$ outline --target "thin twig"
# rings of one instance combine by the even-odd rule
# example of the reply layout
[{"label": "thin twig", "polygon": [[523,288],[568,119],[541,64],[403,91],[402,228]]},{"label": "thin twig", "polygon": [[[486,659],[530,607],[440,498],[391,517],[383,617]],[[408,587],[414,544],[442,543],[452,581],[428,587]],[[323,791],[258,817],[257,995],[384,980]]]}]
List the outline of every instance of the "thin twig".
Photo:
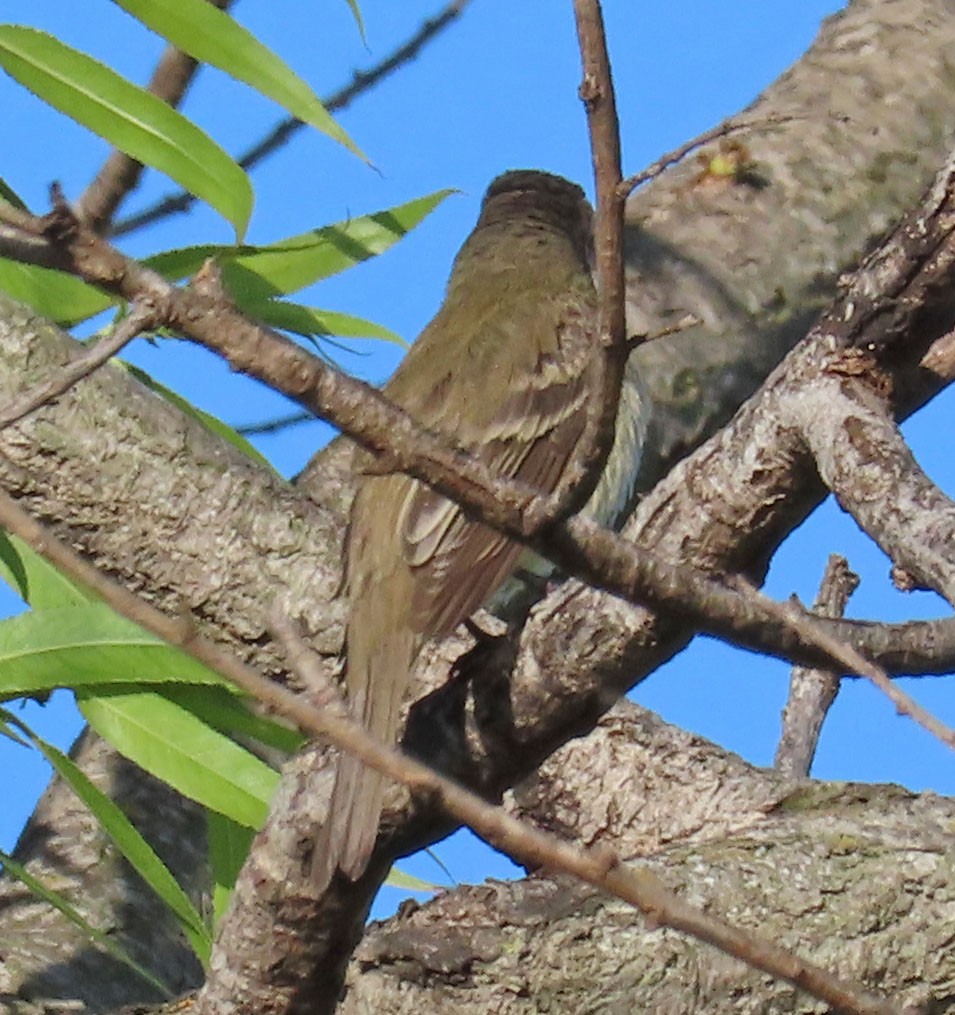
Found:
[{"label": "thin twig", "polygon": [[[872,681],[893,703],[899,713],[908,716],[947,746],[955,750],[955,730],[943,723],[893,683],[884,670],[866,658],[853,647],[837,640],[812,621],[812,616],[791,602],[785,604],[767,600],[769,610],[806,639],[814,641],[824,652],[849,670]],[[736,585],[752,594],[758,594],[753,586],[744,579],[737,576]]]},{"label": "thin twig", "polygon": [[[824,668],[794,667],[791,674],[789,696],[783,712],[783,726],[774,761],[774,768],[785,775],[800,778],[808,777],[817,747],[821,729],[827,713],[835,699],[840,685],[840,674]],[[831,618],[841,618],[850,597],[859,584],[859,577],[849,570],[847,560],[833,553],[829,558],[818,596],[813,607],[813,614]]]},{"label": "thin twig", "polygon": [[617,195],[621,176],[619,129],[613,84],[600,6],[592,0],[575,0],[574,6],[583,74],[579,92],[587,113],[597,198],[595,233],[596,276],[598,299],[598,340],[589,369],[589,393],[582,432],[565,467],[561,481],[546,505],[548,515],[537,518],[532,514],[524,516],[533,529],[561,519],[584,506],[596,486],[613,447],[615,424],[629,347],[626,330],[623,257],[624,201]]},{"label": "thin twig", "polygon": [[235,427],[236,431],[244,436],[251,436],[271,434],[310,422],[316,422],[317,418],[313,413],[306,411],[298,411],[283,416],[259,422],[240,425]]},{"label": "thin twig", "polygon": [[[472,0],[453,0],[435,16],[425,21],[409,39],[383,60],[366,70],[355,73],[351,82],[324,100],[323,104],[329,113],[337,112],[348,106],[353,100],[369,90],[400,67],[417,57],[422,48],[460,15]],[[115,237],[127,234],[170,215],[187,211],[198,200],[185,190],[165,197],[144,210],[117,223],[111,229],[109,234]],[[303,122],[292,116],[280,122],[261,140],[244,153],[237,161],[242,168],[249,170],[288,141],[292,135],[304,126]]]},{"label": "thin twig", "polygon": [[[623,864],[610,850],[582,850],[521,822],[415,760],[372,739],[360,725],[342,715],[337,708],[319,710],[286,687],[268,679],[196,631],[188,620],[171,618],[104,575],[25,513],[5,491],[0,490],[0,526],[20,537],[66,575],[90,589],[122,615],[184,651],[304,730],[358,756],[365,764],[418,792],[426,792],[440,802],[451,814],[523,864],[565,872],[636,906],[655,923],[684,931],[764,971],[793,983],[845,1015],[897,1015],[897,1009],[883,1000],[770,943],[705,914],[674,896],[649,870]],[[305,667],[305,684],[313,683],[308,669],[315,659],[287,620],[276,624],[295,664]]]},{"label": "thin twig", "polygon": [[146,303],[140,303],[135,306],[111,331],[86,351],[50,377],[38,384],[10,406],[0,410],[0,431],[60,396],[120,352],[122,348],[139,335],[154,328],[161,318],[154,307]]},{"label": "thin twig", "polygon": [[660,176],[669,167],[681,161],[688,155],[699,148],[712,142],[746,130],[761,129],[794,121],[803,118],[795,115],[779,115],[754,120],[735,122],[728,121],[699,135],[675,149],[661,156],[642,171],[621,181],[618,187],[619,194],[624,200],[634,190],[641,185]]},{"label": "thin twig", "polygon": [[[121,151],[114,149],[77,203],[75,210],[78,218],[87,223],[98,232],[108,232],[109,222],[122,201],[137,187],[144,168],[143,164]],[[175,108],[181,103],[199,67],[198,61],[170,45],[164,51],[145,90]],[[215,6],[226,11],[234,0],[208,0]]]}]

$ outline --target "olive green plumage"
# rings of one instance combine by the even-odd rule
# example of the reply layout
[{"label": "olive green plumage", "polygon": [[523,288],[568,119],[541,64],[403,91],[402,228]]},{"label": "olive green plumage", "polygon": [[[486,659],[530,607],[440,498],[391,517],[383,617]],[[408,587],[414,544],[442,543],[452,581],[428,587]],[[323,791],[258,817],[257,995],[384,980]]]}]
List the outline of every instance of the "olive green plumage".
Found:
[{"label": "olive green plumage", "polygon": [[[588,265],[591,211],[580,188],[561,178],[533,171],[506,172],[489,186],[476,227],[456,257],[442,308],[421,334],[384,392],[421,424],[481,458],[494,471],[546,491],[554,490],[581,431],[597,327],[596,298]],[[484,602],[513,568],[522,548],[484,526],[467,520],[459,507],[411,478],[396,474],[361,478],[352,512],[347,547],[348,624],[346,642],[346,687],[352,709],[374,736],[393,744],[413,662],[425,641],[447,634]],[[376,837],[386,780],[347,754],[341,758],[329,816],[316,847],[315,878],[321,888],[338,868],[354,880],[364,871]]]}]

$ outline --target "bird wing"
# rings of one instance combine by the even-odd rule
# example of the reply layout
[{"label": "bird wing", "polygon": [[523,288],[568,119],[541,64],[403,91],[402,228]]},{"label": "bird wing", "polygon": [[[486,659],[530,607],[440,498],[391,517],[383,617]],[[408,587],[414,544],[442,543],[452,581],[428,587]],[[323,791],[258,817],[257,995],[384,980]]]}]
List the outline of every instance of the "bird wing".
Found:
[{"label": "bird wing", "polygon": [[[415,573],[413,614],[415,626],[433,637],[445,634],[481,606],[513,569],[523,547],[482,524],[469,520],[458,505],[417,482],[411,482],[402,506],[399,525],[404,560]],[[530,487],[550,494],[556,487],[584,426],[587,379],[584,365],[573,356],[554,357],[544,353],[533,371],[520,375],[521,386],[505,400],[488,430],[493,436],[485,443],[467,448],[496,474],[521,481]],[[594,343],[582,330],[589,325],[588,317],[573,315],[562,326],[582,333],[563,336],[583,356],[589,355]]]}]

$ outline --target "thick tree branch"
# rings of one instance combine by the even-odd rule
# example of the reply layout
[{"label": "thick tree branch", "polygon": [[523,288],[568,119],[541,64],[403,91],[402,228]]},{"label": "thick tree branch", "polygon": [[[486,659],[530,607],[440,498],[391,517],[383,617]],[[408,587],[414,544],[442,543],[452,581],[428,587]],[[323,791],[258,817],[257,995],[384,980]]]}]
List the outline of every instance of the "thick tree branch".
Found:
[{"label": "thick tree branch", "polygon": [[[625,866],[611,850],[581,850],[536,830],[440,776],[425,766],[376,741],[339,709],[320,709],[276,683],[270,681],[197,633],[187,618],[170,618],[109,579],[33,521],[8,495],[0,492],[0,526],[20,537],[70,578],[94,592],[118,612],[202,662],[270,708],[296,723],[299,728],[358,755],[364,763],[422,793],[524,865],[568,873],[635,906],[656,924],[682,930],[770,974],[787,980],[845,1015],[896,1015],[896,1007],[765,940],[703,913],[667,890],[649,870]],[[311,668],[314,658],[289,621],[279,617],[274,623],[293,665],[299,670]],[[242,982],[234,968],[228,981],[247,1009],[262,1007],[253,1000],[262,984]],[[197,1015],[222,1011],[214,976],[194,1004]]]},{"label": "thick tree branch", "polygon": [[144,304],[136,306],[112,328],[109,334],[100,339],[84,354],[70,361],[66,366],[9,406],[0,410],[0,430],[16,422],[70,390],[78,382],[92,373],[122,350],[130,341],[157,326],[158,318],[152,307]]},{"label": "thick tree branch", "polygon": [[[925,172],[939,157],[952,116],[944,59],[954,26],[946,5],[930,0],[892,4],[856,0],[844,16],[831,22],[811,57],[770,90],[755,113],[798,107],[807,117],[797,130],[746,139],[772,186],[758,193],[741,186],[696,193],[678,171],[633,201],[629,242],[632,332],[659,331],[673,314],[691,311],[706,323],[693,334],[638,349],[640,377],[668,422],[654,423],[645,458],[667,462],[714,424],[716,402],[731,403],[796,338],[831,292],[834,271],[844,270],[916,196]],[[155,513],[141,479],[144,454],[131,460],[127,453],[140,438],[133,433],[111,445],[114,462],[97,469],[101,454],[94,440],[47,443],[47,435],[84,433],[88,417],[117,419],[117,411],[100,403],[97,410],[44,410],[44,429],[24,425],[3,448],[17,463],[4,469],[37,513],[59,519],[62,532],[132,582],[163,598],[179,583],[188,587],[187,601],[202,604],[210,624],[237,624],[251,654],[261,632],[259,599],[300,581],[297,553],[269,555],[266,567],[244,568],[244,532],[279,534],[282,511],[303,511],[308,520],[292,526],[298,537],[320,525],[334,549],[348,485],[342,481],[347,454],[341,444],[318,460],[305,485],[329,514],[323,521],[278,488],[253,504],[254,527],[238,508],[256,487],[233,463],[206,508],[203,493],[189,493],[198,517],[179,520],[198,552],[194,561],[182,536]],[[537,613],[523,642],[533,664],[519,673],[513,698],[514,724],[527,748],[515,756],[519,766],[570,731],[582,732],[606,703],[586,682],[589,671],[619,684],[638,679],[674,649],[662,630],[606,596],[566,588]],[[762,528],[759,483],[743,495],[752,478],[742,466],[730,481],[725,515],[712,510],[706,471],[717,463],[704,457],[669,482],[644,518],[647,543],[707,566],[737,568],[747,561],[757,570],[784,519],[779,512]],[[249,903],[260,905],[284,875],[281,859],[301,836],[289,821],[284,842],[278,832],[261,838],[262,863],[250,875]],[[318,618],[331,605],[314,594],[324,588],[324,577],[289,591],[287,600],[305,605],[329,651],[334,651],[336,626]],[[158,433],[178,432],[173,421],[139,423],[128,409],[146,412],[145,399],[113,375],[106,377],[123,392],[119,401],[149,447]],[[158,464],[175,476],[160,496],[171,508],[185,497],[180,488],[202,473],[173,450]],[[917,370],[898,376],[905,410],[938,388]],[[788,525],[821,494],[811,475],[800,476]],[[4,370],[3,384],[15,387],[28,361],[33,372],[37,344]],[[26,315],[6,309],[5,343],[32,324]],[[276,924],[263,925],[257,937],[249,909],[249,945],[261,949]],[[91,379],[77,389],[76,406],[109,387]],[[202,543],[223,526],[240,536],[238,542]],[[447,655],[434,654],[430,672],[434,681],[444,679]],[[575,666],[580,675],[576,700],[567,696],[569,670]],[[542,652],[548,635],[561,640],[559,657]],[[95,490],[110,498],[94,511],[85,506]],[[293,813],[294,797],[282,795],[275,808]],[[181,446],[201,447],[201,436],[189,430]],[[544,673],[553,697],[532,690]],[[129,532],[123,517],[151,519]],[[871,102],[872,93],[893,95],[891,105]],[[843,85],[836,96],[828,90],[832,73]],[[910,52],[918,52],[919,74],[911,72]],[[123,483],[110,483],[111,469],[122,471]],[[687,512],[663,517],[678,501]],[[116,523],[103,525],[105,511],[115,510]],[[728,475],[716,468],[712,490]],[[834,130],[831,115],[850,114]],[[312,810],[320,809],[320,793],[310,795]],[[170,563],[162,538],[175,549]],[[832,828],[828,811],[819,831]],[[939,953],[928,941],[922,955]],[[195,576],[213,563],[212,576]]]}]

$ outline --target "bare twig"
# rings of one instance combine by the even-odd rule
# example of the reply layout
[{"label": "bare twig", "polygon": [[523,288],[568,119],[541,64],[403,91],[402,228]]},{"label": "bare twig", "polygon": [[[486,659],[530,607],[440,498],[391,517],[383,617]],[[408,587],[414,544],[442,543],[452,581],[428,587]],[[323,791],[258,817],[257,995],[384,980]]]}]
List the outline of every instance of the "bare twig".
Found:
[{"label": "bare twig", "polygon": [[[768,607],[795,630],[799,630],[805,637],[812,640],[834,660],[849,670],[872,681],[892,701],[899,713],[908,716],[947,746],[955,750],[955,731],[939,720],[893,683],[885,671],[864,657],[853,647],[840,642],[815,623],[812,616],[791,603],[784,604],[771,601]],[[738,577],[737,584],[755,594],[756,590],[743,579]]]},{"label": "bare twig", "polygon": [[313,422],[317,419],[313,413],[305,411],[297,411],[281,416],[254,423],[240,425],[235,428],[239,433],[245,436],[252,436],[276,433],[309,422]]},{"label": "bare twig", "polygon": [[574,5],[583,75],[579,93],[587,112],[597,197],[595,243],[598,308],[598,345],[594,350],[589,372],[590,394],[586,404],[584,426],[558,486],[546,505],[541,501],[535,507],[547,507],[547,516],[524,516],[531,526],[538,529],[583,507],[598,483],[614,442],[614,430],[626,362],[629,351],[625,320],[623,251],[624,203],[617,191],[621,177],[619,131],[614,90],[600,6],[596,0],[575,0]]},{"label": "bare twig", "polygon": [[800,119],[800,117],[787,115],[767,117],[755,120],[735,122],[728,121],[699,135],[658,158],[643,170],[621,181],[618,185],[619,194],[624,199],[638,187],[647,182],[660,176],[668,168],[681,161],[694,151],[705,145],[740,132],[780,125]]},{"label": "bare twig", "polygon": [[[98,232],[107,232],[109,222],[122,201],[137,187],[144,165],[121,151],[113,150],[76,205],[75,211],[79,219],[87,223]],[[174,108],[180,104],[198,69],[198,61],[169,45],[163,53],[147,86],[148,91]],[[234,0],[207,0],[225,11]]]},{"label": "bare twig", "polygon": [[[338,708],[319,710],[285,687],[268,679],[198,633],[189,621],[169,617],[96,570],[22,510],[5,491],[0,491],[0,526],[20,537],[66,575],[93,591],[118,612],[202,662],[264,704],[298,724],[299,728],[356,754],[366,764],[417,791],[434,795],[449,812],[488,840],[526,865],[566,872],[637,907],[656,923],[689,933],[762,970],[790,982],[847,1015],[896,1015],[897,1010],[885,1001],[772,944],[702,913],[667,890],[652,872],[624,864],[609,850],[581,850],[523,823],[413,759],[375,741],[356,723],[343,716]],[[312,683],[310,669],[315,660],[290,623],[279,620],[276,626],[294,664],[303,668],[307,684]]]},{"label": "bare twig", "polygon": [[[774,768],[783,774],[800,778],[808,776],[817,747],[819,735],[826,715],[836,697],[840,682],[840,675],[827,669],[794,667],[791,674],[789,696],[783,712],[783,726],[774,761]],[[813,614],[834,618],[842,616],[849,598],[859,583],[859,577],[849,570],[847,562],[843,557],[833,554],[829,559],[817,599],[813,607]]]},{"label": "bare twig", "polygon": [[108,334],[54,375],[42,382],[9,407],[0,408],[0,430],[7,427],[63,394],[114,356],[135,337],[155,327],[159,319],[156,309],[148,304],[143,303],[135,306]]},{"label": "bare twig", "polygon": [[[383,60],[366,70],[355,73],[351,82],[322,101],[329,113],[339,111],[405,64],[416,58],[423,47],[460,16],[471,0],[452,0],[435,16],[425,21],[409,39]],[[110,231],[111,236],[125,235],[170,215],[187,211],[196,201],[195,196],[183,191],[165,197],[146,209],[115,224]],[[237,160],[242,168],[249,170],[288,141],[305,124],[296,118],[290,117],[280,122],[268,135],[252,147]]]}]

